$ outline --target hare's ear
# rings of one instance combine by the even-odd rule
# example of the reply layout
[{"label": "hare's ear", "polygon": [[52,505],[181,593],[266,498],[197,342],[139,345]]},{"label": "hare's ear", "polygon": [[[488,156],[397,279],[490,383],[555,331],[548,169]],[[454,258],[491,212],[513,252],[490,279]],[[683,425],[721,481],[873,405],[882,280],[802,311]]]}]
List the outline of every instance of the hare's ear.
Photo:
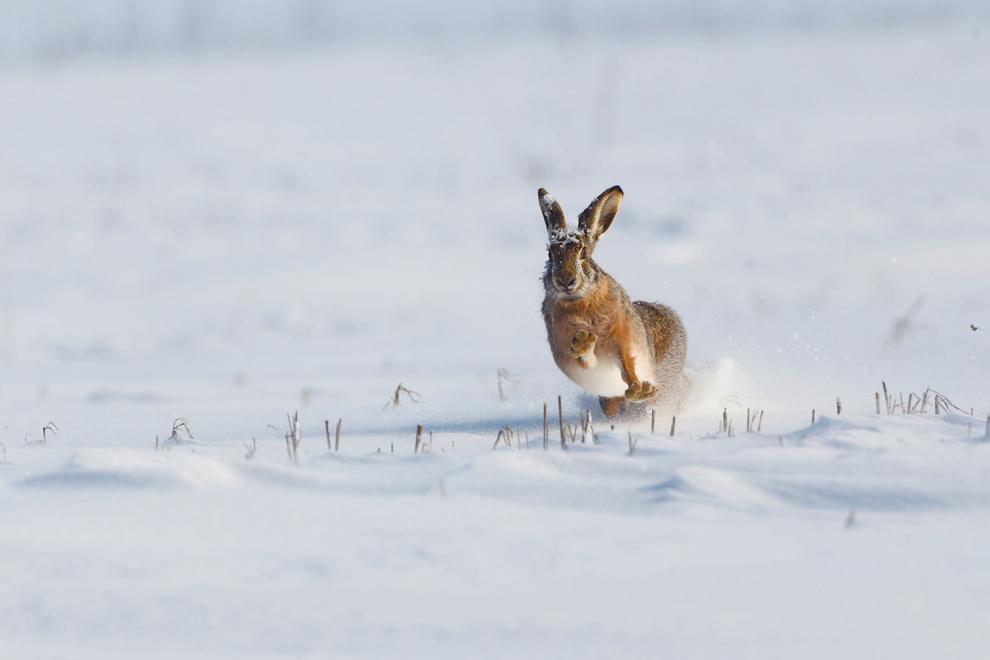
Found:
[{"label": "hare's ear", "polygon": [[538,190],[538,195],[540,206],[545,222],[548,234],[552,234],[556,231],[563,231],[566,227],[566,223],[563,212],[559,204],[551,194],[547,192],[543,187]]},{"label": "hare's ear", "polygon": [[613,186],[602,193],[579,215],[578,226],[592,242],[597,241],[599,237],[607,231],[619,210],[623,196],[623,192],[619,186]]}]

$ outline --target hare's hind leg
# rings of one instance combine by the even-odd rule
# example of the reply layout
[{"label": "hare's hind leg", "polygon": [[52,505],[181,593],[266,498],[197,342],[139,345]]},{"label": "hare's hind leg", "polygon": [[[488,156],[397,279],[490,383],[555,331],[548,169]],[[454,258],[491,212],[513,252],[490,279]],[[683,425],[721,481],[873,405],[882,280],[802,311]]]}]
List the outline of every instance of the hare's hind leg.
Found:
[{"label": "hare's hind leg", "polygon": [[633,304],[644,324],[650,341],[655,363],[655,383],[663,400],[678,400],[684,391],[682,374],[684,370],[686,354],[686,334],[680,318],[672,309],[664,305],[638,301]]},{"label": "hare's hind leg", "polygon": [[606,417],[613,420],[618,418],[628,421],[635,421],[644,418],[649,407],[647,402],[643,402],[631,401],[624,396],[612,397],[603,397],[599,396],[599,401],[601,409]]},{"label": "hare's hind leg", "polygon": [[607,417],[613,419],[625,412],[626,406],[626,402],[625,397],[621,396],[617,397],[607,397],[599,396],[599,403],[603,414]]}]

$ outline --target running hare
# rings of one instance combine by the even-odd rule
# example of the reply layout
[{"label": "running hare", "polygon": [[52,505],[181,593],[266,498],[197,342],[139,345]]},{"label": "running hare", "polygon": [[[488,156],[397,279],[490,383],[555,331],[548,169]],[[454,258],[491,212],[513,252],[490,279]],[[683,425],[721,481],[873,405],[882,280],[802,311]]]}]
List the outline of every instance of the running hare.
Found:
[{"label": "running hare", "polygon": [[600,268],[591,257],[598,240],[608,229],[619,210],[623,195],[618,185],[601,193],[579,216],[577,228],[568,227],[559,203],[543,188],[538,191],[540,205],[549,236],[548,255],[543,277],[545,293],[542,309],[555,362],[565,375],[588,392],[598,395],[602,411],[611,418],[627,409],[626,402],[651,402],[677,405],[681,390],[686,351],[686,334],[679,316],[670,308],[664,305],[631,300],[618,282]]}]

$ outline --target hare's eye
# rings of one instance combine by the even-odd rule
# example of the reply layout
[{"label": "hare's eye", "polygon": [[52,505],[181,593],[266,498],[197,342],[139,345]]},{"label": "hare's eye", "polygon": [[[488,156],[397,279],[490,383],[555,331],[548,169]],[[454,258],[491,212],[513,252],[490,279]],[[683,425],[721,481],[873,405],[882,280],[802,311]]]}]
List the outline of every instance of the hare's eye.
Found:
[{"label": "hare's eye", "polygon": [[582,259],[586,257],[586,248],[582,246],[579,253],[580,258],[582,258]]}]

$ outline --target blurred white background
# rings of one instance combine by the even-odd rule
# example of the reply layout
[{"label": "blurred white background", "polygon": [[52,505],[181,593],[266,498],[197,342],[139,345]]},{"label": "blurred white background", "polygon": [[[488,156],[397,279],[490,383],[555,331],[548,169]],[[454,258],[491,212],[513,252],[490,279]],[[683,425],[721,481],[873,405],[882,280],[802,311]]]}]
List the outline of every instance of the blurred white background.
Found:
[{"label": "blurred white background", "polygon": [[[967,0],[406,2],[320,0],[0,0],[0,656],[12,658],[380,658],[384,657],[985,658],[990,445],[980,435],[990,406],[990,3]],[[595,257],[635,297],[673,305],[687,325],[693,385],[673,438],[624,421],[564,450],[539,451],[543,403],[561,395],[565,421],[596,405],[560,374],[549,353],[540,308],[546,236],[535,191],[549,188],[572,220],[596,194],[617,183],[626,191],[622,209]],[[975,414],[876,415],[874,397],[884,379],[896,396],[935,387]],[[531,451],[491,445],[505,424],[532,437]],[[299,410],[298,461],[286,451],[287,412]],[[398,382],[420,394],[422,401],[384,409]],[[766,410],[757,433],[744,433],[747,409]],[[343,446],[330,452],[325,435],[342,418]],[[724,409],[738,433],[716,432]],[[418,423],[430,449],[413,454]],[[194,437],[169,432],[181,416]],[[512,373],[500,398],[495,372]]]}]

